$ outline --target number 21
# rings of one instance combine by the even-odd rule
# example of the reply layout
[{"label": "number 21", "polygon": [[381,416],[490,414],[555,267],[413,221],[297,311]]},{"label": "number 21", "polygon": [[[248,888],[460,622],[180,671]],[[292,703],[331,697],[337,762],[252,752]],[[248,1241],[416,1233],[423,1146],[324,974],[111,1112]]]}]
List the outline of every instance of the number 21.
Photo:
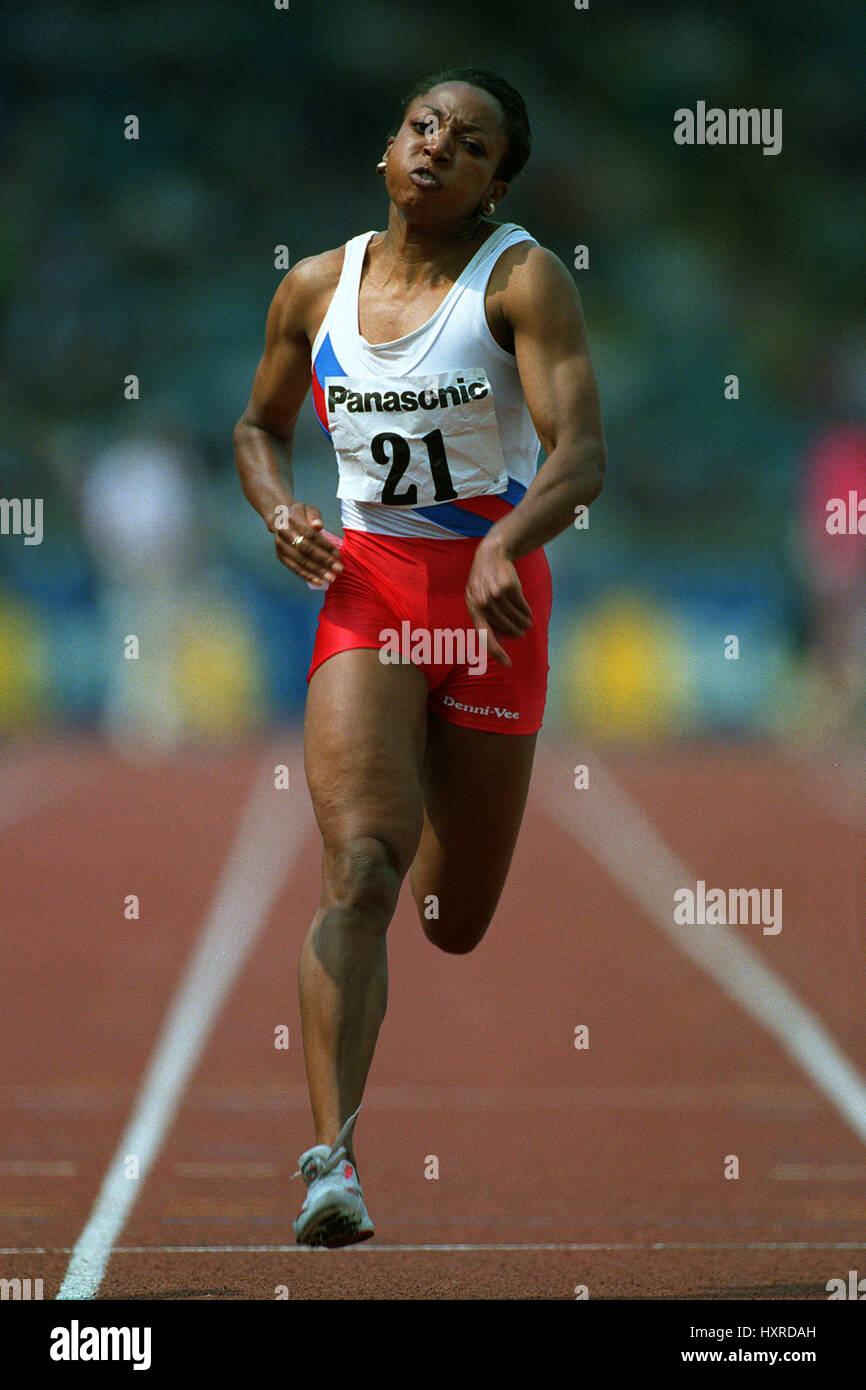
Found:
[{"label": "number 21", "polygon": [[[405,473],[410,461],[410,449],[408,441],[401,435],[390,432],[384,432],[374,436],[371,442],[371,450],[374,461],[383,466],[391,463],[390,471],[385,482],[381,499],[383,504],[412,506],[417,504],[417,485],[413,483],[402,493],[396,493],[396,486]],[[435,489],[434,498],[436,503],[455,499],[458,495],[453,486],[449,470],[441,431],[437,428],[422,437],[426,446]],[[389,443],[391,447],[391,456],[389,461],[387,450]]]}]

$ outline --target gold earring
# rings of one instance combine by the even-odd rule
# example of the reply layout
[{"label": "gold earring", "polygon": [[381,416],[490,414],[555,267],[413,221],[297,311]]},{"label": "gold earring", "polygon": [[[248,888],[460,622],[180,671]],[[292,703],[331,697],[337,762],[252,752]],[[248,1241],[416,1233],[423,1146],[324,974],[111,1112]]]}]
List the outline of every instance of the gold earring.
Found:
[{"label": "gold earring", "polygon": [[491,201],[485,205],[485,211],[487,215],[491,215],[495,209],[495,202]]}]

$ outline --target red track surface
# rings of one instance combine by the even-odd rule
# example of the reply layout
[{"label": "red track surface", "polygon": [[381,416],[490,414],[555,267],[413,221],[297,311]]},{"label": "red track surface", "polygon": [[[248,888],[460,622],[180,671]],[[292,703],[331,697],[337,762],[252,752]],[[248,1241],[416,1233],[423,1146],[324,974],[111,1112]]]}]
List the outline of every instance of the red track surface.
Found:
[{"label": "red track surface", "polygon": [[[573,790],[571,770],[588,752],[547,743],[501,908],[482,945],[469,957],[442,956],[425,940],[404,896],[389,935],[391,999],[356,1134],[358,1161],[377,1238],[365,1246],[334,1252],[262,1249],[295,1245],[291,1225],[302,1199],[296,1157],[311,1141],[294,976],[299,946],[316,903],[318,840],[312,831],[212,1033],[109,1263],[101,1298],[271,1299],[282,1284],[291,1298],[572,1298],[578,1284],[593,1298],[824,1299],[826,1282],[866,1259],[866,1153],[853,1129],[776,1042],[674,945],[596,861],[552,819],[536,787],[561,781],[564,798],[591,795]],[[0,1276],[43,1278],[45,1298],[55,1296],[131,1112],[169,1003],[199,933],[265,748],[225,756],[185,754],[153,768],[124,764],[97,743],[40,744],[5,755],[0,833],[0,940],[4,1033],[0,1102],[0,1247]],[[605,762],[692,872],[709,884],[782,887],[785,925],[777,937],[751,925],[735,928],[815,1013],[858,1071],[866,1058],[863,925],[866,816],[834,802],[833,781],[755,749],[701,747],[655,757],[605,754]],[[295,815],[308,796],[298,777],[280,805]],[[141,920],[124,920],[124,897],[140,895]],[[297,764],[297,739],[287,733],[279,759]],[[290,1050],[273,1047],[278,1024],[289,1024]],[[739,1156],[740,1179],[724,1179],[725,1158]],[[578,1024],[589,1026],[589,1049],[573,1047]],[[423,1176],[428,1155],[439,1158],[439,1180]],[[485,1249],[392,1249],[469,1244]]]}]

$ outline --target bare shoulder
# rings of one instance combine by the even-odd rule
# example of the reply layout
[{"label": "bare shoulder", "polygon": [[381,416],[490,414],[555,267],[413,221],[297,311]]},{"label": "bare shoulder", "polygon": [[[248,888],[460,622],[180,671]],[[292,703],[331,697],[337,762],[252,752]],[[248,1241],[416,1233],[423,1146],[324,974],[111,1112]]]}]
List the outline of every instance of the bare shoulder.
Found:
[{"label": "bare shoulder", "polygon": [[286,280],[293,275],[298,283],[313,291],[334,286],[339,279],[343,264],[345,252],[345,245],[340,246],[300,259],[287,274]]},{"label": "bare shoulder", "polygon": [[561,259],[549,249],[533,242],[523,241],[507,247],[497,260],[490,278],[490,292],[501,296],[501,307],[505,308],[528,298],[548,298],[565,292],[571,296],[577,295],[572,276]]},{"label": "bare shoulder", "polygon": [[498,258],[488,281],[485,308],[491,331],[498,342],[509,352],[514,353],[514,326],[529,315],[549,313],[553,305],[580,304],[572,277],[559,256],[539,244],[524,240],[507,247]]},{"label": "bare shoulder", "polygon": [[312,342],[339,281],[346,247],[342,246],[300,259],[286,274],[278,287],[271,306],[271,314],[280,333],[290,338],[305,337]]}]

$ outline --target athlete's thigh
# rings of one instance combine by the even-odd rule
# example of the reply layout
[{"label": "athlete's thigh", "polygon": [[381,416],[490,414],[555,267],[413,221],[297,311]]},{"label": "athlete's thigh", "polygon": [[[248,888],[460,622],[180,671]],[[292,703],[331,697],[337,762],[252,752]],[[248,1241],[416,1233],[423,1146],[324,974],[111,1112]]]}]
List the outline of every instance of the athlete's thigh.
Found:
[{"label": "athlete's thigh", "polygon": [[424,822],[421,842],[412,867],[412,891],[421,909],[428,894],[437,895],[441,920],[489,921],[504,885],[519,832],[529,786],[537,734],[509,735],[464,727],[429,714],[424,776]]},{"label": "athlete's thigh", "polygon": [[378,648],[357,648],[336,653],[314,670],[308,689],[304,729],[305,767],[314,809],[326,847],[343,845],[357,838],[380,838],[394,851],[404,871],[412,859],[421,830],[423,810],[422,773],[426,733],[427,680],[415,666],[381,663]]}]

